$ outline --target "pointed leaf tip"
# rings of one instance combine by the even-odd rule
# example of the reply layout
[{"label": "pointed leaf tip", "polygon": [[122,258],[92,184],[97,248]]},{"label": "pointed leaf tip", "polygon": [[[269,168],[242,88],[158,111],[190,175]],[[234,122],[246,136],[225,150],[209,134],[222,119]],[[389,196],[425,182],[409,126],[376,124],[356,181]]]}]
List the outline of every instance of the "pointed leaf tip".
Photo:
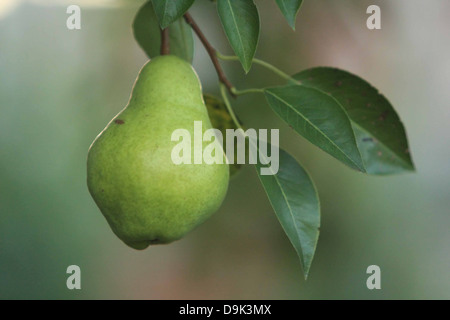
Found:
[{"label": "pointed leaf tip", "polygon": [[236,54],[239,58],[245,72],[248,73],[251,67],[259,39],[260,25],[259,14],[256,6],[252,0],[217,0],[217,9],[223,28],[231,46]]},{"label": "pointed leaf tip", "polygon": [[280,10],[284,16],[290,27],[295,31],[295,26],[296,18],[301,6],[303,1],[301,0],[276,0],[276,2]]},{"label": "pointed leaf tip", "polygon": [[270,202],[282,227],[296,251],[301,263],[305,279],[308,277],[318,240],[320,223],[320,206],[318,194],[313,182],[308,174],[302,166],[292,156],[282,149],[279,149],[279,169],[277,173],[273,175],[261,175],[261,168],[268,166],[260,163],[256,164],[257,173]]},{"label": "pointed leaf tip", "polygon": [[153,6],[158,17],[159,23],[161,28],[163,29],[167,27],[172,23],[178,19],[191,7],[195,0],[152,0]]}]

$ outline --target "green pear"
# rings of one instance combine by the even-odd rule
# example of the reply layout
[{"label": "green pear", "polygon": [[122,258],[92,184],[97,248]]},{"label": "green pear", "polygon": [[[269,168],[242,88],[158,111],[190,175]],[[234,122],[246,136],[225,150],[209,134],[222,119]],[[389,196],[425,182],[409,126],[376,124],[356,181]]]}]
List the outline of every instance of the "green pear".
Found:
[{"label": "green pear", "polygon": [[171,157],[173,148],[180,142],[170,140],[175,129],[186,129],[191,135],[194,146],[194,136],[203,148],[212,143],[194,135],[194,121],[202,121],[202,134],[208,129],[212,128],[202,95],[201,85],[196,73],[190,64],[174,56],[166,55],[153,58],[143,67],[135,83],[129,103],[107,126],[97,137],[89,148],[87,166],[87,182],[90,193],[115,234],[130,247],[137,249],[144,249],[150,245],[169,243],[180,238],[210,217],[220,206],[226,194],[229,180],[229,171],[227,163],[201,164],[174,164]]}]

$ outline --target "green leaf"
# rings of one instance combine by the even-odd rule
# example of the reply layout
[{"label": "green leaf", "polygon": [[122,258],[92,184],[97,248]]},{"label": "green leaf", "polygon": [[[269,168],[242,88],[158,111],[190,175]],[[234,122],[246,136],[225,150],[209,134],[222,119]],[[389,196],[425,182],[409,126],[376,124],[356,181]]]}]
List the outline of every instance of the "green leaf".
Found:
[{"label": "green leaf", "polygon": [[147,1],[139,10],[134,20],[133,24],[133,28],[134,36],[136,40],[141,47],[145,52],[149,58],[157,56],[160,54],[160,44],[161,40],[160,29],[158,24],[156,15],[153,9],[151,1]]},{"label": "green leaf", "polygon": [[265,89],[266,98],[271,108],[287,123],[298,133],[323,150],[350,167],[364,172],[364,166],[357,145],[350,121],[345,111],[334,98],[316,89],[297,85],[288,85],[283,87],[271,88]]},{"label": "green leaf", "polygon": [[180,18],[169,26],[170,52],[172,54],[178,56],[182,58],[192,64],[194,53],[194,42],[192,28],[183,20],[185,19]]},{"label": "green leaf", "polygon": [[259,16],[257,8],[252,0],[218,0],[217,3],[218,13],[225,32],[231,46],[238,57],[246,73],[250,70],[257,46],[259,38],[260,24]]},{"label": "green leaf", "polygon": [[284,150],[280,149],[279,168],[278,172],[274,175],[260,175],[260,169],[266,166],[259,163],[256,165],[257,173],[272,206],[285,232],[295,249],[300,259],[305,277],[307,278],[314,255],[319,235],[320,219],[320,207],[318,195],[315,187],[311,179],[308,174],[296,160]]},{"label": "green leaf", "polygon": [[152,0],[153,5],[160,24],[161,28],[165,28],[178,19],[192,6],[194,0]]},{"label": "green leaf", "polygon": [[415,169],[411,159],[404,127],[397,114],[388,100],[366,81],[348,72],[333,68],[321,67],[303,71],[294,76],[295,79],[300,80],[303,86],[314,88],[335,99],[346,111],[351,121],[358,147],[364,163],[365,171],[370,174],[393,174]]},{"label": "green leaf", "polygon": [[[160,32],[160,28],[158,24],[156,15],[153,8],[152,2],[149,1],[141,7],[136,16],[133,25],[133,30],[135,38],[141,47],[146,53],[149,58],[150,58],[160,55],[161,36]],[[170,53],[179,57],[191,63],[193,58],[194,50],[194,43],[192,30],[182,17],[169,26],[170,44]]]},{"label": "green leaf", "polygon": [[302,4],[303,0],[276,0],[277,4],[280,9],[282,13],[293,30],[295,30],[295,25],[296,17]]}]

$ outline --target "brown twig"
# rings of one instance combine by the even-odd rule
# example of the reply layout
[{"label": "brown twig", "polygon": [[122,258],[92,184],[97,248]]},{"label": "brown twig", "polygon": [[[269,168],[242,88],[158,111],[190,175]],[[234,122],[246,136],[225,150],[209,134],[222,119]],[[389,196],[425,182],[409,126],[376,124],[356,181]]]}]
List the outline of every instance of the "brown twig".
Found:
[{"label": "brown twig", "polygon": [[216,54],[216,51],[209,41],[207,39],[203,33],[190,14],[187,11],[184,15],[185,21],[189,24],[200,40],[208,53],[210,57],[218,75],[219,81],[225,85],[227,89],[231,96],[235,97],[235,95],[232,91],[233,85],[227,78],[221,66]]},{"label": "brown twig", "polygon": [[170,50],[169,33],[169,29],[167,28],[163,29],[161,29],[161,51],[160,49],[161,55],[168,55],[170,54]]}]

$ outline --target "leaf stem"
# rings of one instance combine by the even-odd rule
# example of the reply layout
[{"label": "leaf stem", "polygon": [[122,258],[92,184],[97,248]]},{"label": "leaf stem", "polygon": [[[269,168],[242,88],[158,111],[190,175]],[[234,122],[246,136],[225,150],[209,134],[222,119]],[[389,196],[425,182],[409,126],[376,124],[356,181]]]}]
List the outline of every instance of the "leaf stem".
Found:
[{"label": "leaf stem", "polygon": [[226,86],[222,83],[220,85],[220,91],[224,102],[231,117],[237,128],[242,129],[243,131],[243,129],[237,117],[236,116],[232,107],[227,96],[227,90]]},{"label": "leaf stem", "polygon": [[161,29],[161,49],[160,51],[161,55],[169,55],[170,53],[170,46],[169,33],[169,29],[167,28],[163,28],[165,29]]},{"label": "leaf stem", "polygon": [[[254,57],[253,62],[254,63],[260,65],[273,72],[282,78],[292,82],[300,83],[301,82],[293,78],[289,75],[284,72],[273,65],[265,61],[255,58]],[[220,52],[216,51],[216,54],[219,59],[226,61],[239,61],[239,58],[236,56],[230,56],[222,55]]]},{"label": "leaf stem", "polygon": [[264,89],[260,88],[252,88],[240,90],[238,90],[234,87],[233,86],[232,91],[236,96],[247,94],[256,93],[264,93]]},{"label": "leaf stem", "polygon": [[200,40],[208,53],[215,68],[219,78],[220,82],[225,85],[229,93],[234,97],[236,97],[232,90],[233,86],[231,82],[227,78],[222,68],[218,59],[217,52],[208,40],[195,21],[187,11],[183,16],[187,24],[189,24]]}]

